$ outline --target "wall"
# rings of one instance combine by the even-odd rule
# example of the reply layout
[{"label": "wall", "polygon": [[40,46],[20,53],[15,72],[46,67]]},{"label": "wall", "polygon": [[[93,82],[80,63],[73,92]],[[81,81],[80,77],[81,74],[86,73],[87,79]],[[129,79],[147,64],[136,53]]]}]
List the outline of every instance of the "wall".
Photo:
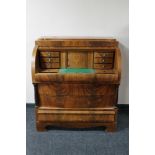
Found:
[{"label": "wall", "polygon": [[118,104],[129,104],[128,92],[129,86],[128,78],[129,66],[128,61],[129,63],[129,47],[128,24],[128,0],[27,0],[27,43],[26,41],[27,47],[27,58],[26,60],[27,66],[26,70],[27,74],[27,85],[26,103],[34,103],[34,92],[32,83],[31,78],[31,61],[32,51],[34,46],[34,42],[38,37],[43,36],[90,36],[109,37],[113,37],[117,39],[120,43],[120,47],[122,52],[122,79],[119,92],[119,97]]}]

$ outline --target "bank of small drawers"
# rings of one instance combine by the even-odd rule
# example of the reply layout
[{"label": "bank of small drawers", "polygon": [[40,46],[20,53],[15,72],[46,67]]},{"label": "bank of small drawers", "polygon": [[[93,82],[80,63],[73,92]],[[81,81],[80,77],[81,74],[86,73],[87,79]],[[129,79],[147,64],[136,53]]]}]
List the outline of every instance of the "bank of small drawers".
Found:
[{"label": "bank of small drawers", "polygon": [[97,69],[104,69],[102,70],[107,69],[112,69],[113,68],[114,60],[114,52],[108,52],[102,51],[104,52],[100,51],[98,52],[94,52],[94,68]]},{"label": "bank of small drawers", "polygon": [[60,68],[60,52],[54,51],[53,52],[49,51],[42,51],[44,52],[40,52],[40,65],[42,69],[59,68]]}]

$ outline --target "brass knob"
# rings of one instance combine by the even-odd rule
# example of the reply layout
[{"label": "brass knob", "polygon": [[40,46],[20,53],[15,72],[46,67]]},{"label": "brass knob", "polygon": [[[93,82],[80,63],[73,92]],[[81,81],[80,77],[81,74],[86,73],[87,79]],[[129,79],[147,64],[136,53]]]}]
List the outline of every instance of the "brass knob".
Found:
[{"label": "brass knob", "polygon": [[103,58],[102,62],[106,61],[104,60]]},{"label": "brass knob", "polygon": [[49,57],[48,62],[51,62],[51,59]]},{"label": "brass knob", "polygon": [[102,67],[104,68],[106,66],[103,65]]},{"label": "brass knob", "polygon": [[104,56],[106,56],[105,52],[103,55]]},{"label": "brass knob", "polygon": [[52,65],[49,63],[47,63],[47,66],[50,67]]},{"label": "brass knob", "polygon": [[48,56],[51,56],[51,53],[48,53]]}]

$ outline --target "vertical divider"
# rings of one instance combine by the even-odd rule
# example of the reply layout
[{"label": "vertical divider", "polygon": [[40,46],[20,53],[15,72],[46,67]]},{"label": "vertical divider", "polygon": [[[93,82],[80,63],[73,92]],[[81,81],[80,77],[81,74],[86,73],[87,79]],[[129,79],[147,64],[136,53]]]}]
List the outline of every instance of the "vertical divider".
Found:
[{"label": "vertical divider", "polygon": [[60,51],[60,56],[61,54],[60,60],[60,64],[61,62],[60,68],[66,68],[66,52],[64,51]]},{"label": "vertical divider", "polygon": [[88,68],[93,68],[93,51],[89,51],[87,52],[88,56],[88,63],[87,61],[88,65]]}]

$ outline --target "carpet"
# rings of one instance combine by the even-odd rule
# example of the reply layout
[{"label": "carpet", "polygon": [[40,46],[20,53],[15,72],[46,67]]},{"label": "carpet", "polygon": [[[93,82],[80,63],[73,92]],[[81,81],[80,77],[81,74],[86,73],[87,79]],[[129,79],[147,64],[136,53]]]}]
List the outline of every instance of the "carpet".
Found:
[{"label": "carpet", "polygon": [[129,153],[129,130],[128,126],[129,122],[129,116],[128,111],[124,110],[123,111],[119,111],[118,118],[118,127],[117,132],[111,133],[109,133],[103,130],[103,128],[99,128],[79,129],[74,129],[54,128],[46,132],[37,132],[35,128],[35,114],[34,107],[30,106],[27,106],[26,111],[27,116],[26,119],[27,126],[26,129],[26,143],[26,147],[27,155],[128,155]]}]

